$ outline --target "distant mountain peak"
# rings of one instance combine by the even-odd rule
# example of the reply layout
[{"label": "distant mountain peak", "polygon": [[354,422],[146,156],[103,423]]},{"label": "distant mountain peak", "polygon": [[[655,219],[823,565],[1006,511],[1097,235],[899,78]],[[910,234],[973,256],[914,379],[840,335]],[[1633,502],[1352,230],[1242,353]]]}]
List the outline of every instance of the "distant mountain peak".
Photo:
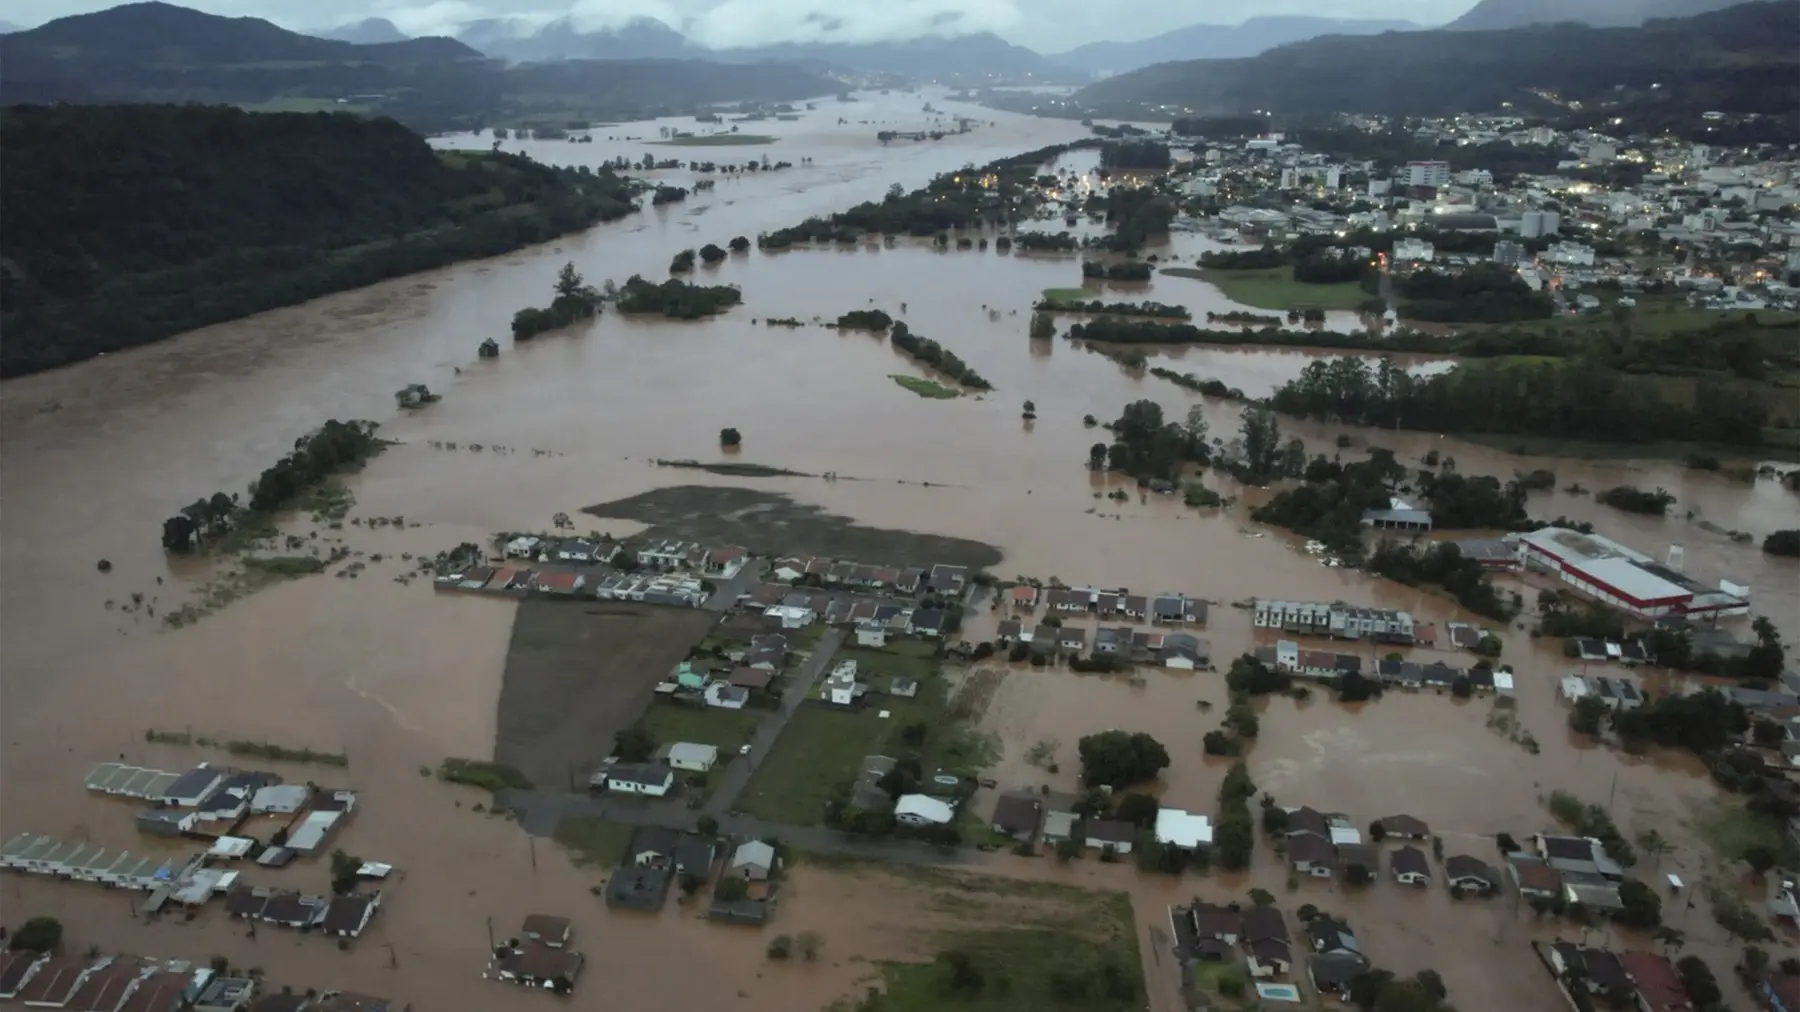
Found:
[{"label": "distant mountain peak", "polygon": [[1121,73],[1160,63],[1196,59],[1231,59],[1252,57],[1280,46],[1333,34],[1370,35],[1390,31],[1414,31],[1422,26],[1402,20],[1344,19],[1294,15],[1253,17],[1237,25],[1194,24],[1136,42],[1095,42],[1049,57],[1056,63],[1096,74]]},{"label": "distant mountain peak", "polygon": [[1564,22],[1575,22],[1597,27],[1636,27],[1651,19],[1691,17],[1737,5],[1746,0],[1577,0],[1480,0],[1474,7],[1445,27],[1454,30],[1494,30]]},{"label": "distant mountain peak", "polygon": [[410,37],[401,31],[390,21],[384,18],[372,17],[357,22],[338,26],[323,33],[320,37],[357,44],[380,44],[407,41]]}]

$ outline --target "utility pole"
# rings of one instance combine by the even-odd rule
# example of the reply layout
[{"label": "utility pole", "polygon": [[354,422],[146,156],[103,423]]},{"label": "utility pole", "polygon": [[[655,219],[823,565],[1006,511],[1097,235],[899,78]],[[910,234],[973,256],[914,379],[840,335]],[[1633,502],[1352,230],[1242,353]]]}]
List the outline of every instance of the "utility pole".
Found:
[{"label": "utility pole", "polygon": [[490,956],[495,948],[492,921],[492,916],[486,917],[486,924],[488,939],[488,947]]}]

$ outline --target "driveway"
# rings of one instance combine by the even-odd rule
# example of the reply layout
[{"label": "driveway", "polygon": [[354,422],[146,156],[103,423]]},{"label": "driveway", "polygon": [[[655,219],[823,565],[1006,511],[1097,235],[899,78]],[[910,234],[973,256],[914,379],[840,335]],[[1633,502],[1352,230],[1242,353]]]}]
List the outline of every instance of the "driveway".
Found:
[{"label": "driveway", "polygon": [[847,636],[847,630],[832,627],[814,645],[810,656],[790,674],[777,710],[762,721],[752,736],[750,755],[741,757],[730,757],[723,776],[702,811],[717,818],[731,810],[753,772],[766,756],[793,715],[804,702],[808,691],[826,671]]}]

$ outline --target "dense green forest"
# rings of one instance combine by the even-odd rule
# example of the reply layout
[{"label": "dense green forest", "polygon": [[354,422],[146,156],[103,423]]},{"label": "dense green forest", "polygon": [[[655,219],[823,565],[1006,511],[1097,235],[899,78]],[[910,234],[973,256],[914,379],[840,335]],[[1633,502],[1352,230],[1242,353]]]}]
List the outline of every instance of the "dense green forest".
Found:
[{"label": "dense green forest", "polygon": [[393,120],[318,113],[253,114],[229,107],[169,106],[16,106],[0,110],[0,145],[6,168],[0,175],[0,218],[9,270],[0,276],[0,375],[18,375],[157,340],[185,331],[457,261],[492,256],[623,216],[635,210],[633,184],[606,171],[562,170],[507,154],[438,152]]},{"label": "dense green forest", "polygon": [[1092,115],[1163,103],[1211,115],[1269,110],[1285,115],[1318,115],[1350,111],[1404,115],[1436,115],[1498,109],[1509,102],[1520,108],[1549,108],[1538,94],[1547,91],[1613,117],[1612,108],[1652,122],[1698,126],[1703,110],[1765,114],[1790,138],[1800,135],[1791,113],[1800,102],[1800,49],[1793,44],[1800,27],[1800,4],[1781,0],[1742,5],[1692,18],[1652,21],[1638,28],[1595,28],[1569,23],[1496,31],[1427,31],[1364,36],[1327,36],[1276,48],[1251,59],[1177,61],[1114,76],[1075,93],[1072,104]]}]

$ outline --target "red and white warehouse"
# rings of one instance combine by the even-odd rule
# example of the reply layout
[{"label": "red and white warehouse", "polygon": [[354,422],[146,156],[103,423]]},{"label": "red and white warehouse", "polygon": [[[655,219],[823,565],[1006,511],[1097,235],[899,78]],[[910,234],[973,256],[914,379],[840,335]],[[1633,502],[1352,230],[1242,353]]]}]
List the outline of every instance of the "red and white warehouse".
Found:
[{"label": "red and white warehouse", "polygon": [[1673,616],[1711,618],[1748,614],[1748,598],[1717,588],[1709,587],[1627,547],[1600,536],[1551,527],[1516,536],[1527,569],[1553,574],[1582,594],[1637,617],[1648,620]]}]

